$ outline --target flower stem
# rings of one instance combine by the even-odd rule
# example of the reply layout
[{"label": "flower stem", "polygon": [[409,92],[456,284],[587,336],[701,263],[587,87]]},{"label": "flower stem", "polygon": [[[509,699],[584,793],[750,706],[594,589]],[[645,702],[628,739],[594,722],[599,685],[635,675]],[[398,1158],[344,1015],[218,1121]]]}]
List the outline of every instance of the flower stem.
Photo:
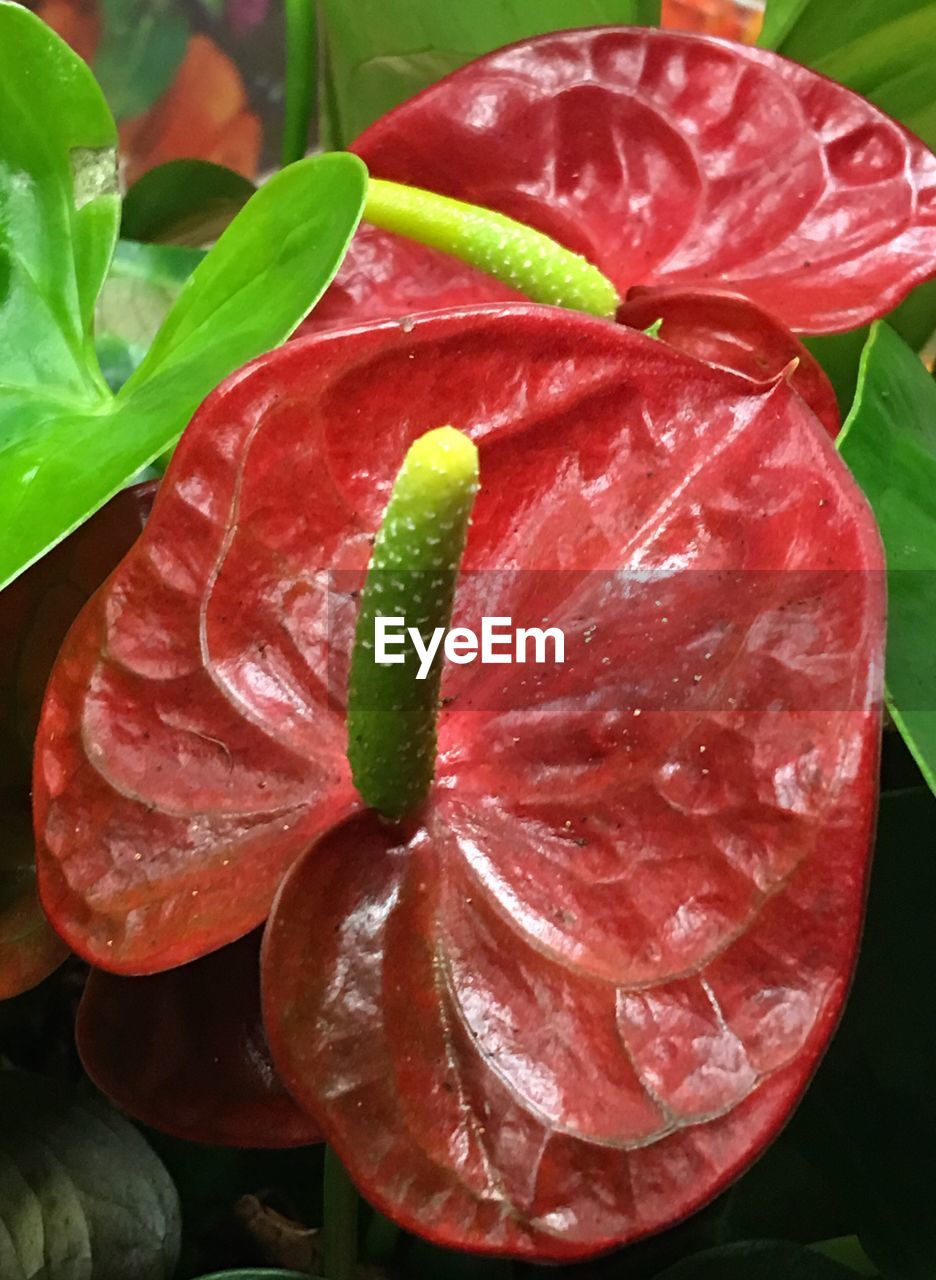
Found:
[{"label": "flower stem", "polygon": [[620,300],[612,282],[583,257],[568,250],[549,237],[500,213],[413,187],[371,178],[363,218],[373,225],[417,241],[444,252],[492,276],[537,302],[550,304],[613,319]]},{"label": "flower stem", "polygon": [[316,0],[285,0],[286,34],[286,55],[287,59],[285,115],[281,155],[283,167],[302,158],[308,149],[308,136],[314,101],[316,78]]},{"label": "flower stem", "polygon": [[357,1264],[358,1194],[344,1167],[330,1146],[325,1150],[322,1242],[323,1246],[322,1267],[326,1280],[354,1280]]},{"label": "flower stem", "polygon": [[[468,437],[448,426],[425,433],[410,447],[394,485],[375,544],[359,610],[349,680],[348,703],[348,755],[354,782],[366,804],[392,820],[399,820],[426,796],[433,776],[436,751],[436,725],[442,664],[440,645],[432,661],[425,659],[425,647],[437,630],[449,626],[460,563],[478,483],[478,451]],[[383,624],[391,624],[400,641],[382,640]],[[424,652],[420,657],[410,628],[418,630]]]}]

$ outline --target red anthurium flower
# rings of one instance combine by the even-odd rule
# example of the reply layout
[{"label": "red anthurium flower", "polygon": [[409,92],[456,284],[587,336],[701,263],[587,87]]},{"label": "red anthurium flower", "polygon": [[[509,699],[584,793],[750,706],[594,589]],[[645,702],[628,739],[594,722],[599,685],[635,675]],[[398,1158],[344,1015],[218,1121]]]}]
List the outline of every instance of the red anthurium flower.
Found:
[{"label": "red anthurium flower", "polygon": [[[657,29],[600,28],[544,35],[475,60],[380,119],[352,146],[376,176],[422,187],[496,209],[544,231],[600,266],[624,296],[633,285],[727,290],[750,299],[795,332],[820,333],[853,328],[887,312],[917,283],[933,273],[936,260],[936,158],[914,137],[863,99],[813,72],[765,50]],[[372,227],[360,230],[333,289],[315,315],[314,324],[346,322],[508,296],[478,273]]]},{"label": "red anthurium flower", "polygon": [[[199,957],[255,928],[281,885],[264,946],[264,1009],[273,1058],[289,1089],[325,1132],[367,1196],[400,1221],[446,1244],[538,1257],[580,1256],[664,1226],[709,1198],[766,1144],[804,1087],[841,1010],[858,936],[874,803],[884,622],[882,553],[871,513],[816,419],[784,381],[765,389],[621,326],[532,304],[459,309],[315,336],[255,361],[206,400],[179,445],[142,538],[72,629],[49,686],[37,744],[35,786],[41,894],[55,926],[81,955],[119,974],[149,974]],[[562,627],[567,661],[549,668],[452,666],[445,675],[435,785],[422,808],[394,827],[364,810],[348,776],[344,700],[358,585],[395,476],[413,439],[450,421],[478,444],[482,485],[462,567],[455,622],[493,615]]]},{"label": "red anthurium flower", "polygon": [[308,1144],[320,1139],[315,1126],[285,1091],[271,1063],[263,1030],[259,996],[259,934],[254,933],[189,965],[143,979],[122,978],[99,970],[92,972],[80,1005],[77,1027],[78,1047],[86,1070],[101,1090],[143,1122],[183,1139],[217,1145],[276,1147]]}]

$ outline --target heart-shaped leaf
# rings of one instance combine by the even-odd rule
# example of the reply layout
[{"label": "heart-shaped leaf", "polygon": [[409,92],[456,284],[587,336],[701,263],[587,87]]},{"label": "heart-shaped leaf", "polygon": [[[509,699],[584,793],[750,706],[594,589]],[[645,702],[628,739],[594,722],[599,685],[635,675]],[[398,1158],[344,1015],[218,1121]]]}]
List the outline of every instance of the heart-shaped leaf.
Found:
[{"label": "heart-shaped leaf", "polygon": [[756,1241],[723,1246],[687,1258],[660,1274],[657,1280],[854,1280],[856,1272],[801,1245],[786,1242]]},{"label": "heart-shaped leaf", "polygon": [[178,1256],[180,1228],[178,1198],[165,1170],[138,1132],[108,1107],[86,1099],[62,1083],[7,1071],[0,1073],[0,1174],[5,1190],[0,1199],[0,1270],[5,1280],[72,1280],[78,1276],[93,1280],[171,1280]]},{"label": "heart-shaped leaf", "polygon": [[[884,313],[933,271],[936,258],[936,157],[870,104],[813,72],[763,50],[659,30],[600,28],[540,37],[477,60],[379,120],[353,146],[375,176],[404,182],[499,210],[542,230],[594,262],[625,294],[633,284],[721,289],[745,295],[796,331],[819,333],[852,328]],[[343,313],[351,321],[428,307],[503,295],[459,265],[447,281],[436,256],[400,248],[388,234],[373,232],[355,242],[337,285],[354,301]],[[340,315],[340,296],[329,303],[328,319]]]},{"label": "heart-shaped leaf", "polygon": [[300,1146],[319,1141],[317,1129],[286,1093],[270,1061],[262,1025],[259,994],[259,934],[253,934],[192,964],[147,978],[129,979],[98,971],[92,972],[80,1007],[77,1028],[78,1047],[87,1072],[106,1095],[145,1124],[183,1139],[210,1144],[250,1147]]},{"label": "heart-shaped leaf", "polygon": [[[0,585],[9,581],[81,522],[174,440],[201,399],[234,368],[288,336],[332,278],[359,217],[367,181],[363,166],[352,156],[318,156],[282,171],[246,205],[183,290],[142,365],[114,399],[105,384],[94,354],[91,317],[112,253],[119,216],[112,117],[87,67],[42,21],[21,6],[0,0],[0,217],[0,500],[5,516],[0,542]],[[34,87],[49,86],[41,99]]]},{"label": "heart-shaped leaf", "polygon": [[862,356],[857,395],[839,441],[840,450],[870,501],[878,520],[887,553],[889,607],[888,611],[887,694],[891,714],[931,786],[936,790],[936,672],[932,659],[932,630],[936,609],[936,384],[913,351],[884,323],[874,326]]}]

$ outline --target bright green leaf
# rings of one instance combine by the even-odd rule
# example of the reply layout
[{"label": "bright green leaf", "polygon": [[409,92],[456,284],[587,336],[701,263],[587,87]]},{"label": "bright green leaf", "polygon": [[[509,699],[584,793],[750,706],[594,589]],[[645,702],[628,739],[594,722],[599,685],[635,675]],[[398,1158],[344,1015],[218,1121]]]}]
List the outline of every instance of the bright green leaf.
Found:
[{"label": "bright green leaf", "polygon": [[7,1280],[166,1280],[173,1274],[178,1256],[180,1228],[178,1198],[165,1169],[138,1132],[112,1109],[82,1096],[63,1083],[7,1071],[0,1073],[0,1273]]},{"label": "bright green leaf", "polygon": [[888,707],[930,785],[936,789],[936,668],[931,653],[936,604],[936,384],[916,355],[886,324],[876,323],[863,353],[855,402],[839,438],[839,449],[875,510],[887,554],[889,605],[886,681]]},{"label": "bright green leaf", "polygon": [[[184,422],[207,392],[251,357],[285,340],[332,280],[359,221],[368,179],[364,165],[352,155],[335,153],[307,158],[283,170],[261,187],[218,241],[181,292],[141,366],[118,398],[119,409],[146,416],[157,401],[164,409],[171,397],[188,401]],[[165,435],[167,444],[179,432],[179,427]]]},{"label": "bright green leaf", "polygon": [[169,88],[185,55],[189,33],[188,24],[178,0],[98,0],[103,26],[102,37],[94,59],[94,71],[116,118],[121,121],[141,114]]},{"label": "bright green leaf", "polygon": [[91,404],[63,396],[41,398],[16,389],[4,399],[0,388],[0,432],[6,437],[0,459],[0,508],[6,516],[0,534],[0,584],[10,579],[80,523],[176,439],[203,398],[229,374],[250,359],[286,339],[334,277],[358,221],[366,190],[366,172],[361,162],[351,155],[314,156],[280,172],[250,200],[186,284],[142,363],[114,400]]},{"label": "bright green leaf", "polygon": [[109,264],[119,220],[116,168],[116,129],[103,97],[87,66],[36,16],[15,4],[0,0],[0,451],[4,446],[4,427],[11,399],[19,392],[51,389],[92,410],[106,393],[94,366],[91,332],[94,304]]},{"label": "bright green leaf", "polygon": [[124,200],[121,235],[130,240],[201,246],[215,239],[254,193],[254,184],[237,172],[220,165],[197,159],[179,159],[154,167],[137,180],[129,189]]},{"label": "bright green leaf", "polygon": [[328,47],[330,75],[330,142],[343,146],[380,115],[474,57],[523,38],[548,31],[600,24],[656,24],[659,20],[660,0],[472,0],[471,4],[441,3],[437,0],[361,0],[350,6],[343,0],[324,0],[323,7]]},{"label": "bright green leaf", "polygon": [[659,1275],[657,1280],[854,1280],[855,1272],[800,1245],[786,1242],[754,1241],[715,1248],[685,1259]]}]

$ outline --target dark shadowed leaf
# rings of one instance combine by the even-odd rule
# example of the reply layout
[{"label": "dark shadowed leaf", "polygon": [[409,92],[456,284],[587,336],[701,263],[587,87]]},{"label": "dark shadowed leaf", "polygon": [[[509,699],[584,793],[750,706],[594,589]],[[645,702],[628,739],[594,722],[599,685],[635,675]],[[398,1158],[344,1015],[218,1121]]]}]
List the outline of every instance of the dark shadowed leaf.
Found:
[{"label": "dark shadowed leaf", "polygon": [[657,1280],[854,1280],[856,1273],[850,1269],[798,1244],[769,1241],[756,1241],[728,1245],[713,1249],[685,1259],[660,1274]]},{"label": "dark shadowed leaf", "polygon": [[885,1276],[906,1280],[930,1280],[936,1270],[936,1220],[932,1214],[931,1189],[936,1181],[936,1108],[932,1087],[932,1022],[928,1015],[930,978],[936,964],[931,904],[936,893],[936,861],[931,857],[933,831],[936,827],[936,800],[927,790],[883,795],[867,919],[857,976],[842,1025],[790,1129],[805,1157],[840,1187],[865,1250]]},{"label": "dark shadowed leaf", "polygon": [[177,1195],[163,1166],[134,1127],[106,1105],[83,1097],[66,1084],[8,1071],[0,1074],[0,1273],[7,1280],[129,1280],[171,1280],[178,1256],[180,1224]]},{"label": "dark shadowed leaf", "polygon": [[203,160],[183,159],[157,166],[139,178],[129,189],[124,199],[121,232],[124,237],[131,240],[200,246],[216,238],[253,194],[255,185],[236,171]]},{"label": "dark shadowed leaf", "polygon": [[259,992],[259,934],[253,934],[186,966],[146,978],[124,978],[98,971],[91,974],[78,1014],[77,1039],[84,1067],[101,1090],[141,1122],[187,1140],[214,1145],[253,1147],[303,1146],[320,1140],[318,1131],[287,1094],[272,1066],[263,1031]]}]

